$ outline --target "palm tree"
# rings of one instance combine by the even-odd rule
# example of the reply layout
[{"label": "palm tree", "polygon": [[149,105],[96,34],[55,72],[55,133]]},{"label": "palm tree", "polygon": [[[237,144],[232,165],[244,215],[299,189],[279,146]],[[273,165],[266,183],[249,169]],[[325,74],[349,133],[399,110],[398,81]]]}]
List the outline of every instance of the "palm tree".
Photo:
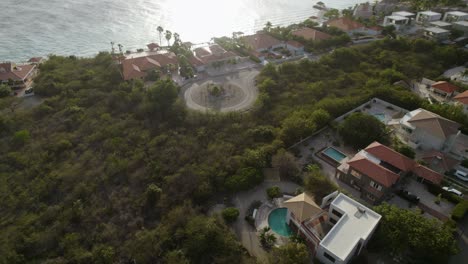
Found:
[{"label": "palm tree", "polygon": [[173,35],[174,41],[174,45],[176,43],[181,44],[179,43],[180,41],[180,35],[179,34],[175,32]]},{"label": "palm tree", "polygon": [[162,46],[162,34],[164,31],[163,27],[159,26],[157,28],[158,33],[159,31],[159,36],[160,46]]},{"label": "palm tree", "polygon": [[265,31],[269,32],[270,31],[272,27],[272,24],[269,20],[265,25]]},{"label": "palm tree", "polygon": [[168,46],[170,46],[170,40],[172,37],[172,32],[168,30],[166,30],[165,35],[166,41],[167,39]]}]

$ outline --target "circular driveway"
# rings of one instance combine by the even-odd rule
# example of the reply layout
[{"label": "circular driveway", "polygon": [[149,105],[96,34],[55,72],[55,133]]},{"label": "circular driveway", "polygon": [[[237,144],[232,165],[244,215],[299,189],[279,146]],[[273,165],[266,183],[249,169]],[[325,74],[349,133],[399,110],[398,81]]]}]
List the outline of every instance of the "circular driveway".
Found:
[{"label": "circular driveway", "polygon": [[[185,87],[184,98],[187,105],[190,109],[201,111],[217,111],[221,112],[244,111],[250,109],[256,101],[258,94],[257,88],[255,86],[255,78],[260,72],[256,69],[249,69],[214,77],[209,77],[194,83],[189,84]],[[214,98],[210,97],[206,88],[208,83],[213,83],[229,87],[233,87],[232,91],[225,96]]]}]

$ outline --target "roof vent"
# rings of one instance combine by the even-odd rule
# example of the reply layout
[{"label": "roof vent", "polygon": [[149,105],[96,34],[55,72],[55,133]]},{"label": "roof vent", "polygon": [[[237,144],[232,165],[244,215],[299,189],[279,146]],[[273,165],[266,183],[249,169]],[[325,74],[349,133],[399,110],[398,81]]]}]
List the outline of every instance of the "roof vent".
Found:
[{"label": "roof vent", "polygon": [[358,210],[359,212],[363,214],[366,213],[366,209],[360,206],[359,205]]}]

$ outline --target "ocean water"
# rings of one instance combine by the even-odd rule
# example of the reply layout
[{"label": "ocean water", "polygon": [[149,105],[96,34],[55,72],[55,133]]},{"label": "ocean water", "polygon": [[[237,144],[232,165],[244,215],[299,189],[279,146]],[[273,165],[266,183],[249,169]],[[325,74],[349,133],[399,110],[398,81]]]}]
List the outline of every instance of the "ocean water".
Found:
[{"label": "ocean water", "polygon": [[[125,50],[145,47],[149,42],[159,42],[159,35],[156,29],[159,25],[179,34],[182,40],[196,43],[207,42],[213,37],[228,35],[235,31],[241,31],[247,34],[263,28],[266,22],[270,21],[275,25],[289,24],[303,20],[318,13],[312,6],[319,0],[126,0],[0,0],[0,60],[24,61],[33,56],[45,56],[49,54],[91,56],[101,51],[111,49],[110,41],[122,44]],[[346,8],[369,0],[322,0],[327,6],[335,8]],[[163,45],[167,41],[163,38]]]}]

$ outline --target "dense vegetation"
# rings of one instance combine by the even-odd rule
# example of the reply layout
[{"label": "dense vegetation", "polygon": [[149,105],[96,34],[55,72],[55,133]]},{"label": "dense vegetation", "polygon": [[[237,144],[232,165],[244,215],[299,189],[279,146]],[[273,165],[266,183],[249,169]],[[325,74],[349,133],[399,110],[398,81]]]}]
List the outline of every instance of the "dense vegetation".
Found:
[{"label": "dense vegetation", "polygon": [[382,218],[378,228],[370,244],[374,250],[378,249],[402,258],[403,259],[412,259],[411,263],[446,263],[449,256],[457,252],[457,246],[454,237],[454,228],[448,224],[443,224],[437,220],[426,218],[417,212],[401,209],[387,204],[383,204],[374,208],[375,211],[382,215]]},{"label": "dense vegetation", "polygon": [[[46,98],[41,105],[31,110],[13,107],[17,104],[8,98],[0,100],[0,263],[111,263],[115,262],[160,263],[245,263],[251,261],[220,217],[207,217],[206,213],[212,204],[233,192],[250,188],[262,181],[261,168],[272,166],[271,161],[278,151],[326,125],[333,119],[376,95],[410,110],[426,104],[405,89],[392,85],[396,80],[420,77],[436,77],[448,67],[464,63],[468,58],[466,53],[450,47],[441,47],[423,40],[386,40],[369,45],[338,50],[316,62],[306,61],[266,67],[259,78],[260,95],[255,110],[247,114],[202,114],[186,110],[178,95],[180,89],[170,81],[161,80],[147,90],[141,82],[125,83],[110,55],[104,53],[89,59],[53,56],[40,67],[41,73],[36,80],[36,92]],[[290,163],[290,157],[280,150],[273,164],[284,169],[284,177],[295,177],[297,170]],[[436,105],[429,108],[467,125],[466,118],[454,108]],[[321,182],[320,177],[312,178],[308,183]]]}]

